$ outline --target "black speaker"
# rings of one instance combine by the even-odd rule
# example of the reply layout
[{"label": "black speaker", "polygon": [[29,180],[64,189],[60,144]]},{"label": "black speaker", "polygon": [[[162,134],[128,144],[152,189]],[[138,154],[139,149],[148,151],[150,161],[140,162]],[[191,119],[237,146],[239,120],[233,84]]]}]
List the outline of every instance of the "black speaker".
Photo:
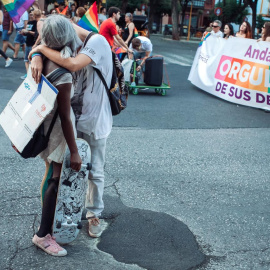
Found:
[{"label": "black speaker", "polygon": [[144,80],[145,84],[152,86],[160,86],[162,85],[163,77],[163,57],[159,56],[154,56],[156,57],[151,57],[146,59],[145,63],[145,67]]}]

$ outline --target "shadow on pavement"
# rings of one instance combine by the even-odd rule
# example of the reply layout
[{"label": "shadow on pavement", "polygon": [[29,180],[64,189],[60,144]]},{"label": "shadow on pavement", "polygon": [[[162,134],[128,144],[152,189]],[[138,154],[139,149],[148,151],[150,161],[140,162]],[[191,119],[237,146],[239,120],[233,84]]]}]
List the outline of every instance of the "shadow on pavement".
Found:
[{"label": "shadow on pavement", "polygon": [[[118,261],[129,264],[136,264],[143,268],[159,270],[170,269],[189,269],[207,262],[207,257],[200,250],[194,236],[185,224],[170,215],[163,213],[127,207],[123,204],[119,198],[115,197],[105,196],[105,209],[103,217],[110,224],[107,229],[103,233],[97,247],[101,250],[112,255]],[[117,210],[112,213],[112,207]]]}]

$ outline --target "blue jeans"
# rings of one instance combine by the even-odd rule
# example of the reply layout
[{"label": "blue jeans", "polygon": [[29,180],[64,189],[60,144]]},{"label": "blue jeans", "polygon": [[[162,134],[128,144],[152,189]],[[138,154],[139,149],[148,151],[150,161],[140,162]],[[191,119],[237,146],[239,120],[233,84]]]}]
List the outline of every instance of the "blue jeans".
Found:
[{"label": "blue jeans", "polygon": [[24,62],[29,62],[28,58],[29,54],[32,49],[32,46],[26,46],[25,51]]},{"label": "blue jeans", "polygon": [[19,43],[21,45],[25,44],[25,38],[21,33],[20,35],[20,31],[24,28],[19,28],[17,29],[16,30],[16,35],[14,41],[14,43]]},{"label": "blue jeans", "polygon": [[10,34],[8,34],[8,30],[3,30],[2,40],[5,41],[9,41]]}]

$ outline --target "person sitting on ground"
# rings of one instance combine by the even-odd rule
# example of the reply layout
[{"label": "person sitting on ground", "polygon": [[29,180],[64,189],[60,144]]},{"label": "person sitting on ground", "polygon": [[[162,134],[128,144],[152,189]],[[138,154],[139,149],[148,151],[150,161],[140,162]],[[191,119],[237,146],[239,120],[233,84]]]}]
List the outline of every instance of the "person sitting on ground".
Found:
[{"label": "person sitting on ground", "polygon": [[215,20],[212,24],[212,28],[211,35],[218,37],[219,37],[223,38],[223,34],[220,30],[222,25],[221,21],[217,20]]},{"label": "person sitting on ground", "polygon": [[[41,222],[39,230],[33,237],[32,242],[47,253],[54,256],[65,256],[68,252],[58,244],[52,236],[52,228],[56,203],[57,189],[66,146],[67,144],[71,152],[70,161],[70,166],[74,171],[79,171],[82,163],[75,140],[76,136],[75,119],[70,100],[73,95],[74,91],[72,84],[72,74],[66,73],[52,83],[59,91],[53,111],[47,116],[44,123],[46,133],[57,108],[59,115],[57,118],[51,134],[48,146],[39,156],[45,161],[53,164],[53,173],[52,178],[48,180],[48,187],[45,193],[43,204]],[[82,42],[79,39],[69,20],[63,16],[55,15],[50,15],[44,22],[42,29],[42,43],[49,47],[61,52],[62,59],[65,59],[73,55]],[[60,66],[46,58],[43,61],[43,69],[42,73],[47,76]]]},{"label": "person sitting on ground", "polygon": [[245,38],[253,39],[252,38],[252,33],[251,26],[249,22],[246,21],[241,24],[239,32],[236,33],[236,37]]},{"label": "person sitting on ground", "polygon": [[233,27],[230,23],[226,23],[224,27],[224,38],[227,39],[233,37],[234,37],[234,32]]},{"label": "person sitting on ground", "polygon": [[136,70],[139,72],[141,70],[145,71],[144,70],[144,66],[145,60],[151,56],[152,54],[153,46],[149,38],[143,36],[139,36],[135,38],[134,38],[131,43],[129,48],[133,51],[133,57],[132,54],[129,54],[129,58],[132,59],[132,58],[135,60],[141,59],[141,61]]}]

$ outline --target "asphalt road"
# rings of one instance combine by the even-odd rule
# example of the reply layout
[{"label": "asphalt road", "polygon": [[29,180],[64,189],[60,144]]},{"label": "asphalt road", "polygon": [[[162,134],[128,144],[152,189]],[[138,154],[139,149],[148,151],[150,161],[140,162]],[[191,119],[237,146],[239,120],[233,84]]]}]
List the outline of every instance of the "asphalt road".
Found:
[{"label": "asphalt road", "polygon": [[[230,103],[210,95],[191,85],[187,79],[192,61],[197,47],[196,43],[177,42],[157,37],[152,37],[154,53],[164,55],[171,88],[166,96],[156,95],[152,90],[141,92],[136,96],[130,95],[127,109],[114,119],[114,129],[108,141],[107,149],[104,224],[105,231],[99,241],[88,238],[85,225],[77,240],[67,247],[68,257],[59,259],[53,258],[34,248],[31,243],[31,238],[40,220],[40,206],[39,187],[44,167],[39,159],[24,161],[15,153],[2,129],[0,133],[0,160],[1,164],[0,199],[0,269],[96,269],[173,269],[225,270],[230,269],[270,269],[269,234],[269,147],[267,141],[269,137],[269,114],[264,111]],[[8,70],[0,66],[0,89],[1,93],[0,106],[1,111],[20,83],[20,76],[24,74],[24,61],[17,61]]]}]

